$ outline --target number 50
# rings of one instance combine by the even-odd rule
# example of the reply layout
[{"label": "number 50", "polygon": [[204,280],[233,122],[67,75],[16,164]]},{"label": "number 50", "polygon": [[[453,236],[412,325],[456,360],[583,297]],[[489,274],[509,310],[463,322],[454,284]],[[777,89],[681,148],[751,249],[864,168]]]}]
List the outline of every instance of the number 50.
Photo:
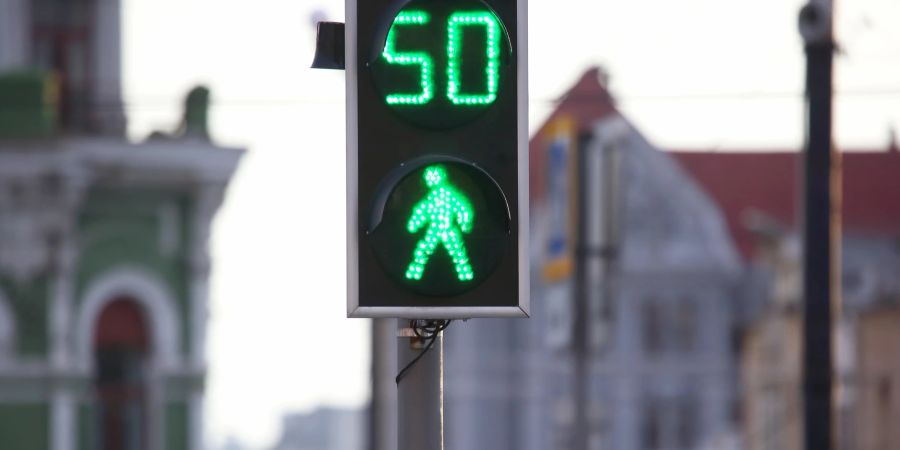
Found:
[{"label": "number 50", "polygon": [[[446,46],[448,63],[446,68],[447,84],[446,96],[454,105],[486,105],[495,102],[499,79],[500,27],[495,15],[487,11],[454,12],[447,19],[447,37]],[[430,22],[430,15],[424,11],[413,10],[400,12],[395,18],[387,36],[382,56],[390,64],[419,67],[421,91],[414,93],[393,93],[386,95],[386,103],[393,105],[425,105],[434,98],[434,64],[432,56],[425,52],[399,52],[395,50],[396,32],[399,27],[424,26]],[[486,34],[485,44],[486,62],[484,84],[480,93],[461,93],[462,35],[466,27],[484,27]]]}]

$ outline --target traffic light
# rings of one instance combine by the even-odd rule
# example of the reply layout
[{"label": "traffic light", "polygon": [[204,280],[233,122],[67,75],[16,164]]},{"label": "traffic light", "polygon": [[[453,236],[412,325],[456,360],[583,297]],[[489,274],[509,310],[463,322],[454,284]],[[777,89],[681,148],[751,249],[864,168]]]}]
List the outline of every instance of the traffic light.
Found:
[{"label": "traffic light", "polygon": [[528,316],[528,304],[527,41],[526,0],[348,0],[345,30],[345,65],[347,80],[348,275],[348,317],[452,318]]}]

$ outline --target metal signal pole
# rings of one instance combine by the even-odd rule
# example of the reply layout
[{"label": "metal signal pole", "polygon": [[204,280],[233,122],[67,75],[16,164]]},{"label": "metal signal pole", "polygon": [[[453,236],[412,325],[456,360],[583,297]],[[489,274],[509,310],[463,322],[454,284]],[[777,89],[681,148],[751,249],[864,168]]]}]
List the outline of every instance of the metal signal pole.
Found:
[{"label": "metal signal pole", "polygon": [[368,450],[397,450],[397,403],[395,377],[397,373],[397,319],[378,318],[372,320],[372,370],[371,403],[369,411],[369,435]]},{"label": "metal signal pole", "polygon": [[588,398],[590,393],[589,382],[589,348],[588,341],[590,312],[588,278],[586,266],[589,249],[587,245],[588,224],[586,208],[588,203],[587,178],[590,172],[588,168],[587,148],[591,138],[591,134],[580,134],[578,138],[575,155],[578,169],[576,198],[578,215],[576,230],[575,299],[572,342],[573,360],[573,371],[574,429],[573,438],[574,450],[587,450],[589,439]]},{"label": "metal signal pole", "polygon": [[621,188],[620,183],[620,172],[621,158],[616,140],[621,132],[620,127],[608,131],[609,135],[593,132],[579,135],[577,150],[578,174],[577,210],[578,214],[576,243],[575,298],[575,317],[573,323],[574,386],[573,390],[575,415],[574,432],[574,449],[585,450],[597,446],[592,441],[599,438],[599,414],[600,408],[591,392],[591,372],[590,367],[595,355],[607,350],[610,345],[614,303],[614,277],[616,260],[620,244],[619,229]]},{"label": "metal signal pole", "polygon": [[400,320],[398,331],[398,368],[400,372],[397,377],[398,413],[398,450],[438,450],[443,448],[443,403],[442,392],[443,388],[442,369],[443,348],[441,330],[435,331],[433,346],[428,350],[430,338],[417,336],[412,327],[408,327],[408,321]]},{"label": "metal signal pole", "polygon": [[812,0],[800,10],[799,22],[800,32],[804,40],[806,56],[806,99],[807,131],[804,158],[803,278],[804,314],[802,347],[804,430],[804,445],[807,450],[830,450],[835,448],[833,381],[833,350],[832,335],[833,325],[840,313],[839,289],[840,257],[840,156],[832,144],[832,101],[834,40],[833,29],[833,4],[831,0]]}]

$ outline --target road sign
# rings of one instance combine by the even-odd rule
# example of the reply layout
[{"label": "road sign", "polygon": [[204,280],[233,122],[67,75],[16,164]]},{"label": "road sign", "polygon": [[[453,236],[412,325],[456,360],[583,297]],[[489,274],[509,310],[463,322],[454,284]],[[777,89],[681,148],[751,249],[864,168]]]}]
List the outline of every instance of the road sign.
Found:
[{"label": "road sign", "polygon": [[576,226],[578,212],[577,203],[578,174],[576,168],[577,132],[573,118],[564,116],[556,119],[549,124],[549,143],[546,153],[546,174],[545,211],[547,224],[546,237],[543,242],[546,261],[543,266],[543,279],[548,282],[558,282],[570,279],[574,269]]},{"label": "road sign", "polygon": [[347,79],[348,241],[348,317],[463,318],[527,315],[529,284],[527,253],[528,229],[526,2],[522,0],[413,0],[405,3],[392,0],[349,1],[347,5],[345,59]]}]

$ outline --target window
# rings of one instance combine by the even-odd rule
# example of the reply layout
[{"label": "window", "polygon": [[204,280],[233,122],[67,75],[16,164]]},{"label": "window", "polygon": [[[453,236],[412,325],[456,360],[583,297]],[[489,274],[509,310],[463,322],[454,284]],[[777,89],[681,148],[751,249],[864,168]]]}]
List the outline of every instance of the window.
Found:
[{"label": "window", "polygon": [[0,292],[0,361],[11,356],[14,351],[14,316],[5,299],[2,292]]},{"label": "window", "polygon": [[696,335],[698,325],[696,321],[697,312],[694,303],[688,300],[682,300],[675,303],[670,303],[671,311],[671,319],[673,323],[673,331],[672,342],[676,352],[687,353],[694,351],[696,348]]},{"label": "window", "polygon": [[699,434],[699,404],[695,396],[689,393],[683,393],[676,396],[668,396],[650,395],[646,397],[643,406],[642,433],[643,449],[648,450],[687,450],[692,449],[697,445]]},{"label": "window", "polygon": [[759,434],[763,450],[780,450],[784,445],[783,441],[785,434],[785,428],[791,419],[788,415],[787,407],[783,391],[772,386],[764,388],[763,394],[759,397],[761,404],[761,414],[758,421],[763,425]]},{"label": "window", "polygon": [[643,308],[643,343],[646,354],[658,354],[664,352],[664,344],[665,324],[663,306],[658,300],[652,299],[645,302]]},{"label": "window", "polygon": [[644,301],[642,313],[642,335],[644,351],[648,354],[656,356],[666,354],[690,353],[697,349],[697,311],[694,302],[687,300],[662,299],[651,299]]},{"label": "window", "polygon": [[90,84],[92,78],[91,61],[92,28],[94,21],[95,3],[91,0],[38,0],[33,2],[31,11],[32,59],[37,68],[52,72],[56,78],[58,89],[57,115],[62,128],[68,130],[84,130],[88,124]]},{"label": "window", "polygon": [[144,450],[146,446],[146,355],[148,348],[147,332],[142,312],[136,303],[127,299],[116,299],[106,306],[99,318],[95,335],[95,353],[96,369],[94,380],[96,396],[99,450]]}]

